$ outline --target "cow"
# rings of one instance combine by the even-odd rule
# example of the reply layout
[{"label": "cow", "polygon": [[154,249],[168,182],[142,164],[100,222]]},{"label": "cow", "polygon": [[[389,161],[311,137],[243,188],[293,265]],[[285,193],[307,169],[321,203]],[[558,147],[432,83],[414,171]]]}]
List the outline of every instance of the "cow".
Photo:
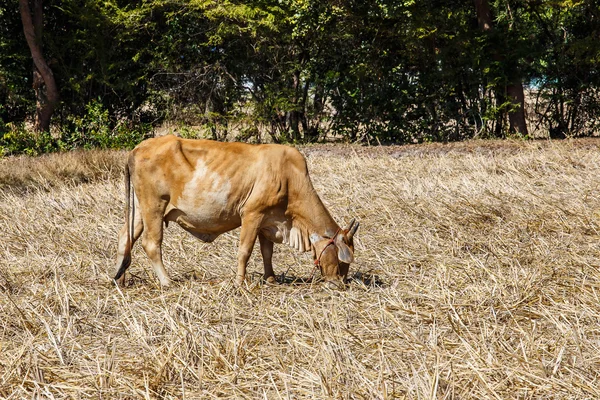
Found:
[{"label": "cow", "polygon": [[163,236],[163,224],[174,222],[197,238],[205,242],[213,242],[219,235],[241,226],[235,285],[242,286],[245,280],[247,263],[258,236],[264,267],[264,279],[269,283],[275,283],[272,261],[274,243],[284,243],[301,252],[312,251],[315,268],[319,268],[325,281],[338,285],[345,279],[354,257],[353,238],[360,224],[353,219],[345,230],[338,226],[320,199],[312,184],[304,156],[295,148],[277,144],[252,144],[195,139],[184,139],[171,135],[145,140],[130,152],[125,168],[126,221],[119,233],[115,280],[121,287],[125,282],[125,272],[131,262],[131,248],[144,231],[142,246],[150,260],[162,287],[170,286],[171,281],[163,265],[161,247]]}]

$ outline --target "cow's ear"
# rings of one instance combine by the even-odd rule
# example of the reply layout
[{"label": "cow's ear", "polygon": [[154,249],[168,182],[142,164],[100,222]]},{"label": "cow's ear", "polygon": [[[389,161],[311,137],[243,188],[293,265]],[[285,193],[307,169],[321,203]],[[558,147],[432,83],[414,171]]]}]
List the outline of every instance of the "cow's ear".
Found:
[{"label": "cow's ear", "polygon": [[344,243],[340,241],[336,244],[338,252],[338,260],[345,263],[349,264],[353,262],[353,253],[351,249]]}]

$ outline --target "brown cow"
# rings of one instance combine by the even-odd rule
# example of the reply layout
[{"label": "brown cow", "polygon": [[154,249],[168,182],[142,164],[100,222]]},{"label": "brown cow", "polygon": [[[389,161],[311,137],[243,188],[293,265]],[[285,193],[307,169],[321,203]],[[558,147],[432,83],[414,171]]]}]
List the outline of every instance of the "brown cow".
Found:
[{"label": "brown cow", "polygon": [[[272,266],[273,243],[285,243],[301,252],[312,250],[315,263],[327,281],[341,282],[348,272],[349,265],[353,260],[353,236],[358,228],[358,223],[351,222],[347,229],[343,230],[336,224],[314,189],[309,176],[306,161],[299,151],[291,147],[271,144],[259,145],[183,139],[171,135],[144,141],[131,152],[125,169],[126,205],[126,222],[119,233],[116,280],[121,286],[124,282],[124,273],[131,261],[131,247],[145,230],[142,245],[150,260],[162,286],[169,286],[170,280],[162,262],[161,246],[163,235],[163,222],[175,221],[184,229],[205,242],[211,242],[221,234],[241,226],[240,241],[238,253],[236,284],[241,285],[245,279],[247,263],[258,236],[264,264],[264,278],[269,282],[274,282],[274,272]],[[130,213],[130,185],[133,185],[133,199]]]}]

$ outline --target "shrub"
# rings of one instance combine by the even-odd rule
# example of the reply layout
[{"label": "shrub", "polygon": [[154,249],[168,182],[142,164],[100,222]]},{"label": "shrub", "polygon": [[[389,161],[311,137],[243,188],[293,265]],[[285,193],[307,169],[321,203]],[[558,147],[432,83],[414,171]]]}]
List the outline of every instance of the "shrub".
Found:
[{"label": "shrub", "polygon": [[49,132],[33,133],[27,130],[24,123],[8,123],[4,132],[0,133],[0,156],[19,154],[24,154],[34,156],[44,153],[56,151],[60,149],[60,143],[53,139]]},{"label": "shrub", "polygon": [[134,127],[134,123],[128,120],[124,121],[116,121],[111,118],[107,109],[105,109],[100,101],[93,101],[86,106],[86,114],[81,117],[71,117],[65,125],[61,133],[61,139],[64,143],[67,149],[83,148],[88,149],[94,148],[107,149],[113,149],[132,148],[138,143],[148,136],[151,129],[150,124],[140,124]]},{"label": "shrub", "polygon": [[2,124],[0,131],[0,156],[22,154],[35,156],[40,154],[61,151],[65,151],[83,148],[88,149],[131,149],[148,136],[151,130],[150,124],[135,124],[129,120],[123,121],[116,121],[111,119],[108,112],[99,101],[93,101],[86,106],[86,114],[81,117],[70,117],[67,122],[55,135],[48,132],[35,133],[28,130],[24,123],[16,124]]}]

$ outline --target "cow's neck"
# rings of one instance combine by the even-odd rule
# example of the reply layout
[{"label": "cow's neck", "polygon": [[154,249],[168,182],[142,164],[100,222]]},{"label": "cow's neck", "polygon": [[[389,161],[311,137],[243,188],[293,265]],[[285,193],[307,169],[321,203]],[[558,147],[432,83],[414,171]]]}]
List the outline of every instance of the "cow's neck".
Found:
[{"label": "cow's neck", "polygon": [[339,228],[338,226],[314,190],[312,190],[295,201],[290,203],[288,207],[292,209],[292,217],[295,225],[304,232],[301,233],[310,235],[315,234],[324,237],[333,237]]}]

